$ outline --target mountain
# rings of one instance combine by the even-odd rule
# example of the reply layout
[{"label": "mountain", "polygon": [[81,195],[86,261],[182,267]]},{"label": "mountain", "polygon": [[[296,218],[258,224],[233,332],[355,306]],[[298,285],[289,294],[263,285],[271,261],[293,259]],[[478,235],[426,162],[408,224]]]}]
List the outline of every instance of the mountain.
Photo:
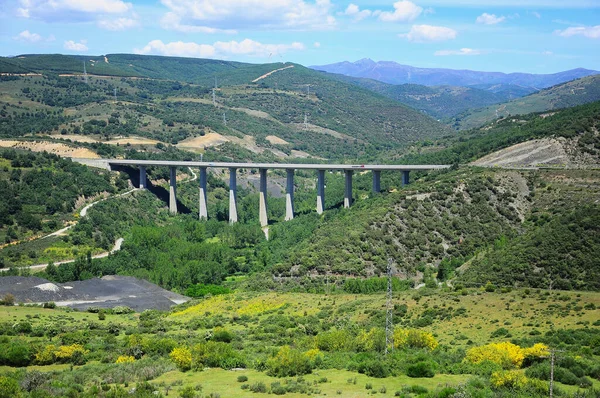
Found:
[{"label": "mountain", "polygon": [[[451,133],[450,129],[417,111],[369,90],[330,78],[321,73],[297,64],[286,63],[254,64],[215,60],[118,54],[102,56],[24,55],[12,58],[0,58],[0,73],[14,74],[1,76],[2,105],[7,107],[0,118],[0,136],[15,138],[30,133],[61,135],[77,140],[90,139],[106,141],[117,136],[145,138],[146,142],[182,145],[189,149],[200,150],[216,146],[227,149],[230,157],[254,157],[262,154],[275,160],[293,156],[311,156],[337,160],[378,157],[382,150],[399,150],[423,138],[434,138]],[[87,85],[83,76],[84,64],[89,81]]]},{"label": "mountain", "polygon": [[505,73],[497,72],[485,72],[466,70],[458,70],[439,68],[421,68],[400,64],[390,61],[382,61],[376,62],[369,59],[362,59],[353,63],[347,61],[326,65],[310,67],[314,69],[332,73],[336,73],[351,76],[369,78],[392,84],[403,84],[408,83],[432,86],[444,85],[459,86],[467,86],[483,84],[507,84],[539,89],[549,87],[561,83],[586,76],[600,73],[596,71],[580,68],[552,74]]},{"label": "mountain", "polygon": [[519,96],[522,91],[509,89],[509,85],[490,85],[487,90],[473,87],[447,86],[427,86],[415,84],[406,84],[394,85],[371,79],[346,76],[344,75],[327,73],[327,77],[350,83],[363,87],[416,109],[420,110],[432,117],[438,119],[447,119],[465,111],[483,106],[504,102]]},{"label": "mountain", "polygon": [[543,112],[557,109],[570,107],[600,100],[600,75],[594,75],[571,81],[548,88],[527,96],[496,105],[492,105],[478,109],[468,110],[461,114],[456,116],[451,122],[453,127],[459,129],[467,129],[477,127],[501,117],[507,117],[511,115],[519,115],[534,112]]}]

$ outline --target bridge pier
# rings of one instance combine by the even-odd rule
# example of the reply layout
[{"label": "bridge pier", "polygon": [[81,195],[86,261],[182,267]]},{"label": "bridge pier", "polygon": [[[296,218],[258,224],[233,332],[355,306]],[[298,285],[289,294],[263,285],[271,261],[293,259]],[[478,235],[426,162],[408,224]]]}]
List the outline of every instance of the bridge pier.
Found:
[{"label": "bridge pier", "polygon": [[171,214],[177,214],[176,190],[176,168],[174,167],[170,167],[170,189],[169,206],[169,210]]},{"label": "bridge pier", "polygon": [[139,186],[140,189],[146,189],[147,187],[147,182],[146,167],[144,166],[139,166],[140,175]]},{"label": "bridge pier", "polygon": [[205,220],[208,218],[207,209],[207,167],[201,167],[199,171],[200,172],[199,177],[199,220]]},{"label": "bridge pier", "polygon": [[410,170],[405,170],[403,171],[402,172],[402,186],[410,184],[409,183],[409,176]]},{"label": "bridge pier", "polygon": [[322,214],[325,208],[325,170],[319,169],[317,172],[317,213]]},{"label": "bridge pier", "polygon": [[374,193],[380,193],[381,191],[380,183],[381,171],[379,170],[373,170],[373,182],[372,189]]},{"label": "bridge pier", "polygon": [[267,202],[267,169],[263,168],[259,169],[260,179],[260,184],[259,189],[260,187],[259,198],[259,218],[261,226],[264,227],[268,225]]},{"label": "bridge pier", "polygon": [[230,174],[230,181],[229,185],[230,189],[229,194],[229,223],[232,224],[238,222],[237,209],[237,200],[236,196],[237,190],[236,176],[237,168],[229,168]]},{"label": "bridge pier", "polygon": [[348,208],[351,206],[352,202],[352,181],[353,171],[351,170],[345,170],[345,189],[344,204],[344,208]]},{"label": "bridge pier", "polygon": [[287,176],[286,183],[286,209],[285,222],[294,218],[294,169],[286,169]]}]

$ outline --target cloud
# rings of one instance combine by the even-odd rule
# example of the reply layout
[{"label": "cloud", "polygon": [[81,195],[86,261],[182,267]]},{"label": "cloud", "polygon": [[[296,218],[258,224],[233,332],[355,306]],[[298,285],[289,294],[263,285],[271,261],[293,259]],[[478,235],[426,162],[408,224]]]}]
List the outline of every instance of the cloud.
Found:
[{"label": "cloud", "polygon": [[88,51],[88,47],[85,45],[86,41],[81,39],[79,43],[77,43],[72,40],[69,40],[64,42],[64,47],[66,50],[73,51],[84,51],[82,52]]},{"label": "cloud", "polygon": [[476,23],[491,25],[497,24],[504,21],[506,19],[504,16],[498,17],[494,14],[483,13],[483,14],[477,17],[476,19]]},{"label": "cloud", "polygon": [[271,54],[281,54],[290,50],[305,50],[304,44],[298,42],[294,42],[290,44],[265,44],[248,39],[239,42],[235,41],[223,42],[219,41],[212,44],[201,44],[193,42],[184,42],[180,41],[176,42],[164,43],[160,40],[156,40],[150,41],[147,45],[140,49],[134,49],[134,53],[139,54],[154,54],[172,56],[179,56],[201,58],[211,58],[226,57],[230,55],[242,55],[258,57],[267,57]]},{"label": "cloud", "polygon": [[555,31],[555,35],[556,34],[563,37],[570,37],[580,35],[588,38],[595,39],[600,39],[600,24],[595,26],[586,26],[570,27],[564,30],[559,30]]},{"label": "cloud", "polygon": [[379,20],[386,22],[410,22],[414,20],[422,13],[423,9],[410,1],[406,0],[402,0],[393,4],[394,10],[393,12],[387,12],[387,11],[379,13]]},{"label": "cloud", "polygon": [[263,0],[161,0],[162,4],[166,6],[169,10],[162,19],[161,23],[164,28],[186,32],[193,32],[212,33],[249,28],[307,29],[331,29],[335,24],[335,19],[330,13],[332,6],[330,0],[316,0],[309,2],[302,0],[267,1]]},{"label": "cloud", "polygon": [[38,19],[46,22],[67,21],[76,22],[94,20],[98,15],[105,14],[123,14],[128,12],[133,8],[132,4],[119,0],[19,0],[19,6],[16,11],[17,16],[25,18]]},{"label": "cloud", "polygon": [[440,50],[435,52],[434,55],[437,56],[463,55],[479,55],[483,53],[481,50],[474,49],[468,48],[462,48],[459,50]]},{"label": "cloud", "polygon": [[313,46],[316,48],[320,48],[321,47],[321,43],[319,42],[314,42]]},{"label": "cloud", "polygon": [[456,30],[447,27],[426,25],[413,25],[408,33],[404,34],[399,34],[398,36],[414,42],[420,42],[443,41],[453,39],[455,38],[457,34]]},{"label": "cloud", "polygon": [[128,29],[135,27],[139,25],[139,21],[136,19],[122,17],[115,19],[103,19],[98,21],[98,26],[103,29],[113,31],[120,31]]},{"label": "cloud", "polygon": [[34,43],[38,42],[42,40],[42,36],[38,34],[34,33],[30,33],[29,30],[25,30],[18,35],[12,38],[15,40],[27,42]]},{"label": "cloud", "polygon": [[538,12],[534,11],[530,13],[538,19],[541,19],[541,14]]},{"label": "cloud", "polygon": [[351,2],[343,13],[338,13],[341,15],[352,16],[355,21],[359,21],[363,19],[372,15],[372,11],[367,9],[365,9],[361,11],[359,7],[359,6],[356,5],[352,3]]}]

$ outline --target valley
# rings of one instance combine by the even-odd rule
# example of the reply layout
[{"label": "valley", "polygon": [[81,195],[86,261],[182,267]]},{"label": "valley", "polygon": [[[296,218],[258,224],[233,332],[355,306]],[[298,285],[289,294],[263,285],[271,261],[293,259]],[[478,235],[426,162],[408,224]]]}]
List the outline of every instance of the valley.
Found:
[{"label": "valley", "polygon": [[[522,89],[514,100],[510,86],[524,81],[480,82],[474,87],[394,85],[318,72],[294,63],[249,64],[229,61],[122,54],[100,56],[32,55],[0,59],[0,241],[0,303],[0,397],[156,397],[338,396],[347,397],[547,397],[552,373],[554,396],[595,398],[600,390],[600,286],[598,281],[600,249],[600,103],[595,96],[596,75],[572,80],[534,93]],[[237,169],[237,222],[231,222],[230,170],[208,167],[205,184],[198,164],[269,163],[268,186],[261,188],[259,171],[246,165]],[[279,164],[296,164],[293,183],[294,218],[287,221],[286,172]],[[321,174],[310,169],[318,164],[367,165],[354,171],[351,190],[340,166]],[[178,161],[171,177],[169,167],[146,164],[146,189],[140,189],[141,161]],[[477,119],[479,104],[511,113]],[[206,188],[206,219],[200,218],[199,187]],[[176,179],[176,214],[171,210],[170,179]],[[371,163],[384,167],[375,191]],[[409,185],[395,168],[412,168]],[[450,166],[439,170],[416,170],[426,164]],[[317,211],[318,192],[324,192],[323,213]],[[101,159],[114,159],[111,171],[99,164]],[[535,85],[541,77],[520,76]],[[565,96],[568,87],[586,87]],[[546,76],[548,86],[561,76]]]}]

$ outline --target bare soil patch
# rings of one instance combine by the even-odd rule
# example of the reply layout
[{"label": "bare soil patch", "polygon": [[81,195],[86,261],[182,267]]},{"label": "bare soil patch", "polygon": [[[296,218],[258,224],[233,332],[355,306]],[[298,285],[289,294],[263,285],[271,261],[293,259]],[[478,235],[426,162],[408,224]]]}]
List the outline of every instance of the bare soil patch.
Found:
[{"label": "bare soil patch", "polygon": [[180,148],[203,149],[207,147],[217,146],[230,141],[230,139],[220,134],[213,132],[211,132],[203,136],[200,136],[186,139],[178,143],[176,146]]},{"label": "bare soil patch", "polygon": [[267,141],[268,141],[272,144],[277,145],[287,145],[290,143],[281,138],[273,135],[270,135],[265,137]]},{"label": "bare soil patch", "polygon": [[20,149],[30,150],[36,152],[42,152],[44,151],[58,155],[62,157],[77,158],[101,158],[96,153],[86,148],[76,147],[72,147],[65,144],[45,141],[27,141],[5,140],[0,140],[0,147]]}]

